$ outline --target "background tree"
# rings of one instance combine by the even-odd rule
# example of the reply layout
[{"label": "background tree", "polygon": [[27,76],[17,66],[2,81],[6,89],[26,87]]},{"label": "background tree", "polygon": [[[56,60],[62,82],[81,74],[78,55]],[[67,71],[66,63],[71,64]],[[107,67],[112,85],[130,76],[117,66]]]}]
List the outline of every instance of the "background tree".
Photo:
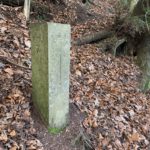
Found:
[{"label": "background tree", "polygon": [[[130,30],[128,34],[130,37],[128,41],[130,44],[128,45],[131,45],[131,41],[132,42],[132,46],[134,46],[134,51],[136,51],[137,55],[137,62],[141,69],[143,73],[142,85],[141,85],[143,90],[147,90],[150,89],[150,0],[129,0],[123,1],[121,0],[121,2],[129,11],[126,16],[124,20],[125,25],[126,24],[130,24],[132,27],[132,31]],[[129,49],[129,51],[131,51],[131,47]]]}]

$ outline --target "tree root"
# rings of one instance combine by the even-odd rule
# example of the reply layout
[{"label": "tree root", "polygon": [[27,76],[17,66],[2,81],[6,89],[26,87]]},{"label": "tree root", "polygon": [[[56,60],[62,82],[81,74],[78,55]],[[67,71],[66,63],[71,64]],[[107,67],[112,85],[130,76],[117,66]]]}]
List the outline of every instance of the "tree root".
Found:
[{"label": "tree root", "polygon": [[83,150],[88,150],[86,149],[90,150],[94,150],[94,147],[92,143],[89,138],[90,137],[88,137],[84,134],[82,129],[80,129],[80,131],[76,138],[72,141],[72,145],[76,145],[78,143],[82,142],[83,146]]}]

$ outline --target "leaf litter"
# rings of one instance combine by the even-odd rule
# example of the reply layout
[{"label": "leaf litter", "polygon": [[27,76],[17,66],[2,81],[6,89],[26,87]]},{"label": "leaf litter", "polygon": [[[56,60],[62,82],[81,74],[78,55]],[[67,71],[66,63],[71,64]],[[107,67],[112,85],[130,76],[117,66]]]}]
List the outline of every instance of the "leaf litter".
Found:
[{"label": "leaf litter", "polygon": [[[42,150],[43,148],[42,144],[36,137],[36,131],[33,126],[33,120],[31,117],[31,100],[30,102],[31,96],[31,85],[30,81],[31,77],[31,71],[24,69],[30,66],[24,65],[24,60],[31,60],[30,48],[30,44],[29,33],[28,29],[26,26],[24,17],[22,13],[21,14],[19,8],[13,8],[1,5],[0,6],[0,11],[2,16],[3,16],[0,20],[0,24],[1,28],[0,31],[0,60],[1,64],[0,71],[0,149],[4,150],[5,149],[13,150],[22,149],[22,150],[29,149],[29,150],[33,149]],[[19,67],[18,66],[24,66],[23,68]],[[17,66],[14,64],[19,64]],[[4,60],[7,59],[7,61]]]},{"label": "leaf litter", "polygon": [[[72,46],[71,51],[70,99],[71,99],[70,103],[74,103],[78,107],[80,111],[86,113],[86,116],[82,124],[95,150],[110,149],[108,150],[123,149],[140,149],[146,150],[150,149],[150,97],[149,93],[142,93],[139,88],[139,84],[141,73],[138,67],[133,63],[131,58],[127,57],[114,57],[114,55],[102,53],[100,48],[95,44],[89,44],[81,46]],[[43,145],[37,137],[36,130],[34,127],[34,121],[31,116],[31,71],[13,65],[2,61],[0,67],[0,138],[0,149],[8,149],[12,150],[23,149],[43,149]],[[0,31],[0,56],[2,56],[17,64],[28,67],[31,63],[31,53],[30,51],[31,45],[29,37],[29,31],[27,27],[23,16],[20,12],[20,8],[13,8],[0,5],[0,12],[2,12],[0,19],[1,30]],[[94,20],[72,25],[72,38],[75,39],[85,34],[105,28],[112,25],[114,17],[111,13],[107,15],[108,21],[105,17],[100,20]],[[55,15],[54,21],[63,23],[70,22],[72,24],[76,21],[70,19],[77,18],[71,16],[76,15],[73,9],[66,9],[58,11]],[[112,1],[100,1],[102,6],[109,7],[108,3],[112,5]],[[95,10],[104,16],[106,15],[105,11],[101,6],[101,10]],[[73,7],[74,1],[73,4],[67,7]],[[68,14],[67,18],[64,14]]]}]

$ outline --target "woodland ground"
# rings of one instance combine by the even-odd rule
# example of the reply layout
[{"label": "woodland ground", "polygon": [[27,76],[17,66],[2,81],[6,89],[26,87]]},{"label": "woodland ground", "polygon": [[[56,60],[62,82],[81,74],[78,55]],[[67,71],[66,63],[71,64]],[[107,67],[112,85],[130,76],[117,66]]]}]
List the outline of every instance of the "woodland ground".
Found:
[{"label": "woodland ground", "polygon": [[[0,150],[15,150],[19,149],[24,150],[75,150],[89,149],[102,150],[150,150],[150,97],[148,92],[146,93],[141,92],[139,88],[139,82],[141,75],[139,68],[133,62],[132,58],[125,56],[114,57],[112,54],[103,52],[111,45],[112,47],[111,39],[105,40],[98,43],[79,46],[72,45],[71,50],[71,64],[70,87],[70,123],[64,131],[57,135],[52,135],[48,134],[37,113],[33,106],[31,96],[31,46],[29,34],[29,26],[26,22],[22,13],[22,8],[18,7],[14,8],[2,5],[0,5]],[[91,5],[87,7],[79,1],[70,1],[66,6],[62,4],[58,5],[50,4],[50,13],[40,12],[40,15],[38,9],[31,13],[31,19],[30,23],[35,22],[39,22],[43,19],[47,21],[51,21],[63,23],[70,23],[72,27],[72,41],[84,35],[88,34],[108,28],[111,28],[115,20],[116,15],[115,10],[117,0],[105,0],[97,1],[98,7]]]}]

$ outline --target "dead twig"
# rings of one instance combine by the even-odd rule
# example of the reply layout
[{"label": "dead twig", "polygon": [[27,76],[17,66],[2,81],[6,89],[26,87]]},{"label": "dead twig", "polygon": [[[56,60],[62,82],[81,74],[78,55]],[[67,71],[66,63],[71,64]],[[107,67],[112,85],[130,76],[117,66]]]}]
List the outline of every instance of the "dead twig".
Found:
[{"label": "dead twig", "polygon": [[94,148],[91,141],[90,141],[89,137],[88,137],[84,134],[83,129],[80,129],[80,131],[76,138],[72,141],[72,145],[74,145],[80,142],[84,143],[83,144],[83,149],[86,149],[88,146],[88,149],[94,150]]},{"label": "dead twig", "polygon": [[2,56],[0,56],[0,60],[13,65],[17,67],[29,70],[31,70],[31,68],[26,67],[15,63]]}]

